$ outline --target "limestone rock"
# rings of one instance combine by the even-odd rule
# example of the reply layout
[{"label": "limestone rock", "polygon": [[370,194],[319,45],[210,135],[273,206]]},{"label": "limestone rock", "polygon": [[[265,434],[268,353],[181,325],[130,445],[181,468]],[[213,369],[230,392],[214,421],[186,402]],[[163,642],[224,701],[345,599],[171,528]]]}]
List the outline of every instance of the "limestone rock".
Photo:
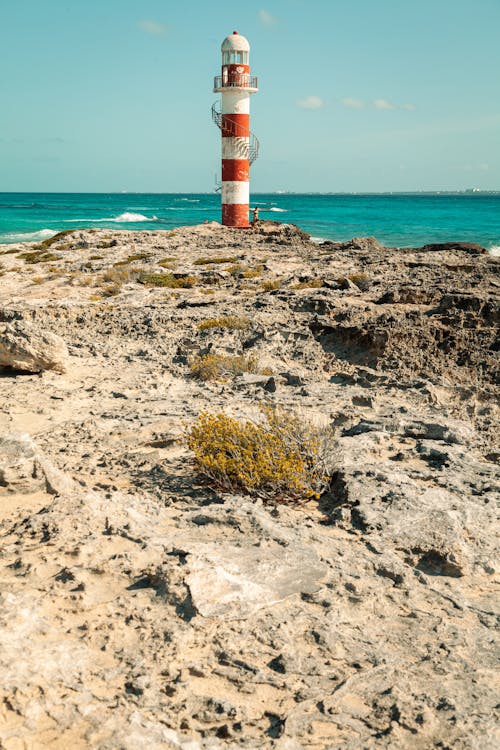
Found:
[{"label": "limestone rock", "polygon": [[14,321],[0,327],[0,366],[9,367],[15,370],[33,373],[40,372],[44,370],[53,370],[60,373],[66,372],[68,367],[68,351],[65,343],[62,338],[55,334],[23,321]]},{"label": "limestone rock", "polygon": [[71,491],[74,487],[72,480],[54,466],[43,454],[29,435],[20,433],[12,433],[0,438],[0,493],[11,493],[27,494],[41,490],[45,491],[51,494],[60,494]]},{"label": "limestone rock", "polygon": [[189,574],[186,578],[195,607],[204,617],[222,617],[228,619],[243,619],[262,608],[269,607],[295,594],[312,593],[320,588],[318,581],[326,574],[326,568],[319,560],[314,551],[294,546],[290,550],[276,545],[272,548],[248,547],[235,547],[217,544],[196,547],[189,557]]}]

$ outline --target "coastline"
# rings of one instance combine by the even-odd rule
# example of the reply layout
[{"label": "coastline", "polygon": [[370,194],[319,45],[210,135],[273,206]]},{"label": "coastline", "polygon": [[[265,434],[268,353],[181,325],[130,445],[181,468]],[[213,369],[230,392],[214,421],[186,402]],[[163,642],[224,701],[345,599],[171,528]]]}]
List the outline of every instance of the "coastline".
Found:
[{"label": "coastline", "polygon": [[[375,236],[382,244],[393,247],[416,247],[431,243],[459,240],[479,243],[488,248],[500,247],[500,195],[478,194],[458,194],[436,195],[431,194],[363,195],[281,194],[253,194],[252,205],[258,205],[263,219],[277,219],[301,226],[313,236],[336,241],[346,241],[354,236]],[[0,242],[27,241],[41,241],[55,232],[73,228],[143,231],[167,230],[183,225],[196,225],[206,221],[220,221],[220,196],[213,194],[6,194],[0,197]]]}]

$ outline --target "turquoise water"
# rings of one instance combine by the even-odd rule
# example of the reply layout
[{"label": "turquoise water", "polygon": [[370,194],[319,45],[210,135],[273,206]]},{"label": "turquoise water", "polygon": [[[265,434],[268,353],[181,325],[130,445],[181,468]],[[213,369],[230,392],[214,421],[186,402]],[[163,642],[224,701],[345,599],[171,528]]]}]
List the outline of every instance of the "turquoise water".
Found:
[{"label": "turquoise water", "polygon": [[[428,243],[455,240],[476,242],[496,252],[500,250],[500,193],[490,194],[410,194],[372,195],[256,194],[252,195],[252,206],[259,205],[261,217],[297,224],[315,237],[342,240],[358,236],[374,236],[382,243],[389,246],[414,247]],[[142,229],[151,231],[201,223],[206,220],[220,221],[220,194],[84,194],[0,193],[0,243],[40,240],[62,230],[76,228]]]}]

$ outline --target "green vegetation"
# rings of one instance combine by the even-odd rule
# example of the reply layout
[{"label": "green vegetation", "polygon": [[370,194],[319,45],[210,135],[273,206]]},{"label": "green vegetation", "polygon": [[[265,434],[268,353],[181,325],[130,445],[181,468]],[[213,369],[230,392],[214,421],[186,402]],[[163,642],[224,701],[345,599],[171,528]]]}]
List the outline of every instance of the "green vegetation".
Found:
[{"label": "green vegetation", "polygon": [[139,260],[145,260],[151,257],[151,253],[139,253],[130,255],[125,259],[118,261],[114,264],[115,267],[118,266],[128,265],[130,263]]},{"label": "green vegetation", "polygon": [[202,257],[194,261],[194,265],[205,265],[227,263],[232,263],[238,260],[236,256],[228,256],[226,257]]},{"label": "green vegetation", "polygon": [[38,249],[36,250],[23,252],[18,255],[18,258],[22,259],[28,264],[33,264],[61,260],[62,256],[49,252],[42,250]]},{"label": "green vegetation", "polygon": [[330,477],[328,473],[327,458],[333,435],[308,424],[302,417],[264,406],[261,422],[241,421],[221,413],[217,414],[202,412],[187,432],[185,442],[194,454],[195,465],[209,483],[219,489],[234,493],[246,493],[279,503],[303,501],[313,497],[318,498],[329,485]]},{"label": "green vegetation", "polygon": [[169,273],[162,274],[158,273],[142,273],[139,277],[139,281],[147,286],[173,288],[191,288],[196,284],[197,280],[195,276],[189,276],[175,277]]},{"label": "green vegetation", "polygon": [[230,316],[224,316],[217,318],[210,318],[200,322],[197,326],[199,331],[203,331],[215,328],[221,328],[231,330],[245,330],[249,328],[250,324],[250,320],[246,317]]}]

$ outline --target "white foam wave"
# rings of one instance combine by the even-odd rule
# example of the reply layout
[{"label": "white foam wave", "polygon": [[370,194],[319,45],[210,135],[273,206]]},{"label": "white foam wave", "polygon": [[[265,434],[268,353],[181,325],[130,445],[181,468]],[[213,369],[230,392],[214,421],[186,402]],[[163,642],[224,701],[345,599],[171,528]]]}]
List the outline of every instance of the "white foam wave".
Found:
[{"label": "white foam wave", "polygon": [[491,255],[495,257],[500,257],[500,245],[495,245],[491,247],[490,247],[488,251],[490,254]]},{"label": "white foam wave", "polygon": [[19,242],[28,242],[37,241],[49,238],[57,234],[57,230],[43,229],[35,232],[25,233],[8,233],[0,236],[0,242],[5,241],[10,243]]},{"label": "white foam wave", "polygon": [[148,217],[143,214],[130,212],[125,212],[112,220],[118,223],[138,222],[151,221],[157,221],[157,216]]},{"label": "white foam wave", "polygon": [[276,212],[288,212],[286,211],[288,210],[277,207],[270,207],[272,208],[268,209],[269,211]]},{"label": "white foam wave", "polygon": [[322,237],[312,236],[310,237],[310,241],[316,244],[320,244],[324,242],[325,240],[326,239]]},{"label": "white foam wave", "polygon": [[176,201],[180,201],[192,203],[196,203],[200,202],[200,199],[178,198],[180,199],[175,199]]},{"label": "white foam wave", "polygon": [[116,217],[109,217],[96,219],[92,218],[84,218],[68,220],[65,220],[65,223],[80,223],[84,222],[95,223],[107,223],[111,222],[118,223],[133,223],[154,221],[158,221],[158,217],[155,215],[148,217],[142,214],[129,212],[126,212]]}]

